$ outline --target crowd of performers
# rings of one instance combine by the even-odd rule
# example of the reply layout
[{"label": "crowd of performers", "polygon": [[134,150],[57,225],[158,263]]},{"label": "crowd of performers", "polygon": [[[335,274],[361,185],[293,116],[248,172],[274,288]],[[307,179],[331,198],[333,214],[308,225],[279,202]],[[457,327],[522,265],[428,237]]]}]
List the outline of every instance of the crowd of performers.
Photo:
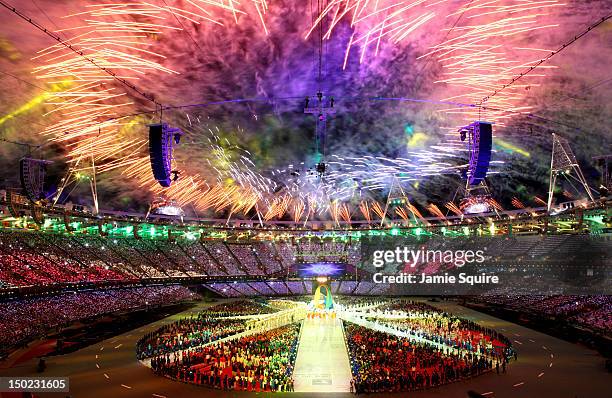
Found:
[{"label": "crowd of performers", "polygon": [[277,310],[260,302],[244,300],[238,300],[225,303],[220,303],[208,308],[207,312],[216,317],[230,317],[250,315],[257,315],[275,313]]},{"label": "crowd of performers", "polygon": [[272,313],[276,310],[262,303],[244,300],[238,300],[214,305],[207,308],[196,315],[183,318],[176,322],[163,326],[155,331],[144,335],[137,343],[137,359],[142,359],[182,350],[192,347],[196,347],[208,343],[245,331],[249,327],[242,317],[246,315],[258,315]]},{"label": "crowd of performers", "polygon": [[292,374],[296,356],[300,324],[296,323],[274,328],[272,320],[261,322],[255,325],[250,319],[250,315],[259,315],[272,313],[277,310],[262,303],[241,300],[212,306],[199,313],[164,326],[142,337],[137,344],[137,358],[142,359],[150,358],[152,369],[158,374],[182,381],[227,390],[270,391],[293,391]]},{"label": "crowd of performers", "polygon": [[151,358],[151,366],[156,373],[182,381],[227,390],[265,391],[280,392],[293,391],[293,382],[292,375],[296,358],[300,323],[295,323],[259,333],[194,348],[174,354],[165,354]]},{"label": "crowd of performers", "polygon": [[510,340],[500,333],[492,329],[486,328],[468,320],[449,314],[422,302],[400,301],[379,308],[369,314],[371,320],[418,338],[424,339],[453,348],[466,350],[491,357],[501,357],[514,355]]},{"label": "crowd of performers", "polygon": [[512,358],[516,359],[516,354],[507,338],[493,330],[443,312],[424,303],[410,302],[405,301],[384,306],[369,314],[370,320],[409,335],[404,337],[348,323],[344,324],[353,374],[352,389],[358,393],[408,391],[429,388],[475,376],[494,369],[498,372],[505,372],[508,362]]},{"label": "crowd of performers", "polygon": [[309,311],[306,314],[307,319],[329,319],[333,320],[337,318],[337,315],[335,311],[331,310],[314,309]]},{"label": "crowd of performers", "polygon": [[[449,314],[422,302],[396,301],[367,309],[361,315],[376,327],[365,327],[349,322],[344,322],[346,339],[353,378],[351,384],[354,392],[364,393],[408,391],[429,388],[475,376],[491,370],[505,372],[509,360],[516,355],[508,339],[495,331]],[[150,358],[152,369],[158,374],[181,381],[225,390],[293,392],[293,374],[300,330],[300,322],[278,327],[264,323],[250,329],[248,319],[231,317],[232,312],[243,314],[251,310],[260,310],[260,305],[246,302],[235,302],[212,307],[194,316],[182,319],[144,336],[138,343],[137,354],[139,359]],[[336,311],[311,308],[305,315],[312,319],[336,319]]]},{"label": "crowd of performers", "polygon": [[174,323],[163,326],[155,331],[144,335],[137,343],[137,355],[138,359],[142,359],[178,351],[212,342],[244,331],[246,327],[244,320],[222,319],[213,318],[210,313],[202,312],[194,317],[184,318]]}]

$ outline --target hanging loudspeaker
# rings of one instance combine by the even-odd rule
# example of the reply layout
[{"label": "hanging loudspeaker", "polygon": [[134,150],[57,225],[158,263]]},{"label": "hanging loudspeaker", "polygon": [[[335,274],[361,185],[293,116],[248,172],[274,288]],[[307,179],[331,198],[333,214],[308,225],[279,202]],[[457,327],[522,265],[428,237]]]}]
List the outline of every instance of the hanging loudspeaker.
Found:
[{"label": "hanging loudspeaker", "polygon": [[178,172],[172,170],[172,159],[173,143],[178,144],[183,133],[180,129],[174,128],[170,128],[166,123],[149,124],[149,149],[151,166],[154,177],[162,187],[169,187],[178,177]]}]

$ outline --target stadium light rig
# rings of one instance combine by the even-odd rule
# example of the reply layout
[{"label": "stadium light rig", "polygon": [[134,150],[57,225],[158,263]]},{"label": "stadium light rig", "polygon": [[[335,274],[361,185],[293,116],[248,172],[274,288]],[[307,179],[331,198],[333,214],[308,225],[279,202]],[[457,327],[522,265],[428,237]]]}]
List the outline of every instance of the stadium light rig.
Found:
[{"label": "stadium light rig", "polygon": [[311,100],[308,96],[305,98],[304,109],[304,113],[316,115],[315,148],[316,154],[318,158],[315,168],[320,178],[325,174],[327,166],[326,165],[322,158],[321,151],[321,147],[325,149],[326,129],[327,117],[336,113],[334,106],[335,101],[333,97],[324,96],[322,92],[316,92],[316,104],[311,104]]},{"label": "stadium light rig", "polygon": [[163,198],[159,198],[151,203],[149,211],[145,217],[146,219],[151,214],[182,217],[186,214],[178,203],[174,200],[168,200]]},{"label": "stadium light rig", "polygon": [[460,207],[461,211],[465,214],[478,214],[487,213],[491,211],[490,198],[488,195],[476,195],[467,197],[461,201]]}]

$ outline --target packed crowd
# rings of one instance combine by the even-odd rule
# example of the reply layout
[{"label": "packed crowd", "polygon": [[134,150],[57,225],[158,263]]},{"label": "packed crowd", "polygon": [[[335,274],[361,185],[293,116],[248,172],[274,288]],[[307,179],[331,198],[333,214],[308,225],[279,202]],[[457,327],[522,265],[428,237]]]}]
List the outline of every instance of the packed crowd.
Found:
[{"label": "packed crowd", "polygon": [[[366,262],[362,261],[359,241],[349,243],[303,239],[292,242],[259,242],[229,243],[217,240],[211,241],[201,241],[197,239],[138,239],[134,237],[119,237],[82,234],[65,234],[30,231],[15,231],[0,229],[0,285],[22,286],[63,282],[92,281],[140,278],[154,278],[198,276],[247,275],[275,275],[290,268],[298,261],[326,261],[347,262],[367,271],[378,272]],[[437,238],[419,239],[406,243],[416,249],[425,248],[429,250],[449,250],[467,244],[486,248],[487,257],[494,261],[511,259],[516,262],[534,261],[567,260],[570,252],[575,254],[573,248],[595,247],[599,243],[594,239],[565,235],[489,238],[491,237],[470,237],[466,239],[443,239]],[[269,284],[258,289],[250,285],[243,285],[224,291],[229,296],[243,294],[251,295],[266,294],[301,294],[301,286],[280,286],[280,290]],[[376,284],[346,281],[337,283],[335,294],[380,294]],[[440,264],[419,264],[418,270],[426,272],[439,270]],[[608,244],[599,250],[610,249]]]},{"label": "packed crowd", "polygon": [[433,345],[424,342],[418,343],[405,338],[370,329],[350,323],[345,323],[345,331],[351,363],[351,368],[353,376],[352,387],[356,393],[392,392],[409,391],[428,388],[475,376],[495,368],[505,372],[507,361],[506,357],[497,359],[480,356],[467,352],[458,353],[449,349],[440,349]]},{"label": "packed crowd", "polygon": [[264,275],[265,271],[264,266],[261,261],[256,255],[257,249],[253,245],[245,244],[228,244],[227,246],[230,250],[234,258],[238,259],[243,269],[247,270],[249,274],[256,275]]},{"label": "packed crowd", "polygon": [[316,240],[304,239],[297,242],[294,254],[293,254],[298,262],[314,262],[318,261],[331,262],[346,262],[348,255],[348,244],[345,242],[322,241]]},{"label": "packed crowd", "polygon": [[612,296],[606,295],[579,296],[573,295],[524,295],[512,294],[494,295],[490,294],[471,298],[472,301],[497,305],[520,312],[537,316],[539,318],[553,318],[564,321],[569,324],[586,328],[603,335],[612,336]]},{"label": "packed crowd", "polygon": [[61,282],[69,283],[84,282],[94,282],[106,280],[122,280],[129,279],[128,275],[117,267],[99,260],[90,261],[89,259],[80,262],[60,252],[60,247],[42,246],[49,250],[40,250],[39,242],[46,242],[48,237],[44,235],[35,235],[4,232],[0,236],[0,279],[5,286],[19,286],[46,285]]},{"label": "packed crowd", "polygon": [[185,287],[179,286],[157,286],[98,291],[86,291],[66,293],[53,296],[20,299],[0,302],[0,347],[7,350],[11,347],[21,344],[37,337],[43,336],[59,328],[70,325],[76,321],[92,318],[111,313],[130,311],[140,308],[169,304],[184,300],[193,299],[197,297]]},{"label": "packed crowd", "polygon": [[226,341],[218,342],[180,352],[176,354],[168,354],[152,357],[151,366],[156,373],[187,382],[227,390],[270,391],[276,392],[293,391],[293,382],[292,375],[297,353],[297,348],[300,325],[295,323],[264,332]]},{"label": "packed crowd", "polygon": [[591,297],[587,306],[582,307],[582,313],[576,313],[567,319],[570,322],[574,322],[577,324],[590,329],[604,335],[612,336],[612,297],[600,295]]},{"label": "packed crowd", "polygon": [[[125,280],[144,278],[160,278],[194,276],[253,275],[274,275],[291,267],[298,259],[318,261],[346,261],[348,253],[347,243],[305,241],[293,243],[252,242],[241,244],[227,243],[220,241],[145,239],[78,234],[69,235],[45,232],[0,230],[0,287],[44,285],[49,284]],[[274,284],[267,282],[220,284],[210,288],[227,297],[297,294],[305,294],[309,290],[300,282],[293,282]],[[378,294],[377,284],[365,282],[346,281],[334,283],[334,293],[351,294]]]},{"label": "packed crowd", "polygon": [[[1,229],[0,234],[0,287],[41,285],[59,283],[93,282],[145,278],[157,278],[197,276],[250,275],[272,275],[290,267],[296,260],[296,252],[305,250],[298,245],[280,243],[276,245],[269,242],[253,242],[241,244],[230,244],[220,241],[145,239],[78,234],[69,235],[56,233],[29,231],[14,231]],[[263,283],[257,285],[245,284],[223,288],[222,293],[227,296],[247,296],[303,293],[302,285],[273,285]],[[312,250],[311,257],[316,257],[316,252],[331,253],[344,250],[345,243],[340,245],[329,242],[324,244],[308,243],[308,250]],[[323,258],[332,259],[336,257],[328,255]]]}]

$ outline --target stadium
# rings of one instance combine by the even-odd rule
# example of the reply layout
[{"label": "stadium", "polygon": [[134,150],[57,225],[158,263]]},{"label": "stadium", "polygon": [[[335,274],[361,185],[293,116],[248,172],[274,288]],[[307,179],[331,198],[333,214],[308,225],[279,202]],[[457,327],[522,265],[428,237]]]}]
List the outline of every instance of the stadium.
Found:
[{"label": "stadium", "polygon": [[612,8],[609,1],[507,0],[306,0],[102,0],[0,0],[0,276],[0,397],[240,397],[283,394],[299,397],[356,395],[434,397],[608,397],[612,368],[612,96],[608,66],[612,60]]}]

